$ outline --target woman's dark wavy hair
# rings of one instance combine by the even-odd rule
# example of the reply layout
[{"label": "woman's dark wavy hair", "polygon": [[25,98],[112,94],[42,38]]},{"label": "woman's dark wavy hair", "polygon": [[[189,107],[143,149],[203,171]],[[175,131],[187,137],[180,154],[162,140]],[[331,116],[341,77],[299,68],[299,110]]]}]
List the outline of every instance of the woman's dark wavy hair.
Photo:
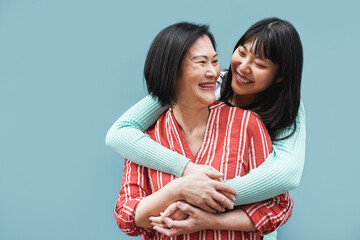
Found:
[{"label": "woman's dark wavy hair", "polygon": [[[279,65],[278,76],[282,77],[283,81],[275,83],[262,93],[256,102],[244,108],[259,114],[271,136],[272,140],[281,140],[275,138],[278,130],[289,127],[294,123],[294,127],[292,132],[288,137],[292,135],[296,129],[296,118],[300,103],[300,92],[303,61],[303,51],[300,38],[296,30],[290,22],[276,18],[268,18],[260,21],[251,26],[240,39],[234,47],[234,52],[239,46],[250,42],[254,42],[253,49],[255,54],[269,59],[274,63]],[[224,78],[224,90],[221,97],[225,102],[229,102],[233,98],[234,93],[231,87],[232,76],[231,65]]]},{"label": "woman's dark wavy hair", "polygon": [[216,45],[214,37],[209,31],[209,27],[206,25],[199,25],[186,22],[180,22],[167,27],[164,29],[156,36],[149,49],[144,68],[144,74],[148,91],[152,96],[156,97],[162,106],[169,105],[174,105],[176,102],[175,91],[174,87],[177,73],[180,68],[183,58],[195,41],[200,37],[204,35],[208,36],[211,41],[214,48],[216,51]]}]

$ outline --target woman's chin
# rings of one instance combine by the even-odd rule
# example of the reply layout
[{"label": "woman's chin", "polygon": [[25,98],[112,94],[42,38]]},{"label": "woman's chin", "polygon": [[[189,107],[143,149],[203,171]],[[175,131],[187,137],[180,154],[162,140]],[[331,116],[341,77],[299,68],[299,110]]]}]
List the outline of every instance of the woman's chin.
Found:
[{"label": "woman's chin", "polygon": [[205,98],[203,102],[204,104],[204,105],[208,106],[215,102],[215,96],[213,96]]}]

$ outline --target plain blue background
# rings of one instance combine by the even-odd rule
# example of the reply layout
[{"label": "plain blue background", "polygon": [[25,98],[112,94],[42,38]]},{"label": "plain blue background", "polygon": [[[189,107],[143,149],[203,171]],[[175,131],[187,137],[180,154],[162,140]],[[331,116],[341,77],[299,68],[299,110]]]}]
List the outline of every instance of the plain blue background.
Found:
[{"label": "plain blue background", "polygon": [[113,122],[126,110],[146,94],[142,71],[147,49],[155,36],[162,28],[179,21],[188,21],[209,24],[218,44],[218,51],[222,68],[228,67],[232,49],[237,40],[251,24],[263,18],[274,16],[286,19],[293,23],[302,38],[305,60],[303,75],[302,94],[307,113],[307,143],[306,162],[301,185],[290,193],[296,202],[293,215],[289,221],[279,232],[279,239],[342,239],[349,240],[360,239],[358,231],[360,226],[359,187],[360,179],[359,146],[359,80],[360,32],[359,1],[261,1],[217,1],[203,0],[163,1],[68,0],[56,1],[34,0],[30,1],[0,0],[0,210],[0,239],[132,239],[118,230],[113,215],[113,208],[120,186],[124,159],[104,144],[105,134]]}]

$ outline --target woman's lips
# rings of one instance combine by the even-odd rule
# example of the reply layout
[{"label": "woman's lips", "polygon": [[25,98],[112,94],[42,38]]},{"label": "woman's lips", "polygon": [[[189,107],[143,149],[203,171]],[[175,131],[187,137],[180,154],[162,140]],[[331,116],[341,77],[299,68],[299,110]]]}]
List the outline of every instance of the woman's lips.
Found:
[{"label": "woman's lips", "polygon": [[200,87],[205,90],[214,90],[215,88],[215,83],[213,82],[205,82],[207,83],[203,83],[199,84]]},{"label": "woman's lips", "polygon": [[244,84],[248,84],[252,83],[252,81],[246,78],[242,75],[236,72],[236,79],[238,83],[244,85]]}]

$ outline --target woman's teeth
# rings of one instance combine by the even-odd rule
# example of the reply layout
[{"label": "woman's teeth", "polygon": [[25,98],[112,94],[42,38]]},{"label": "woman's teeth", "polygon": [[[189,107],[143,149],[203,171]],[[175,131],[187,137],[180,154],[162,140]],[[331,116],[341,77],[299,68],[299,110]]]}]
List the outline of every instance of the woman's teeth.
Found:
[{"label": "woman's teeth", "polygon": [[238,75],[237,76],[238,80],[244,83],[250,83],[253,81],[243,79],[243,78]]},{"label": "woman's teeth", "polygon": [[213,84],[199,84],[200,87],[205,88],[209,88],[213,87]]}]

